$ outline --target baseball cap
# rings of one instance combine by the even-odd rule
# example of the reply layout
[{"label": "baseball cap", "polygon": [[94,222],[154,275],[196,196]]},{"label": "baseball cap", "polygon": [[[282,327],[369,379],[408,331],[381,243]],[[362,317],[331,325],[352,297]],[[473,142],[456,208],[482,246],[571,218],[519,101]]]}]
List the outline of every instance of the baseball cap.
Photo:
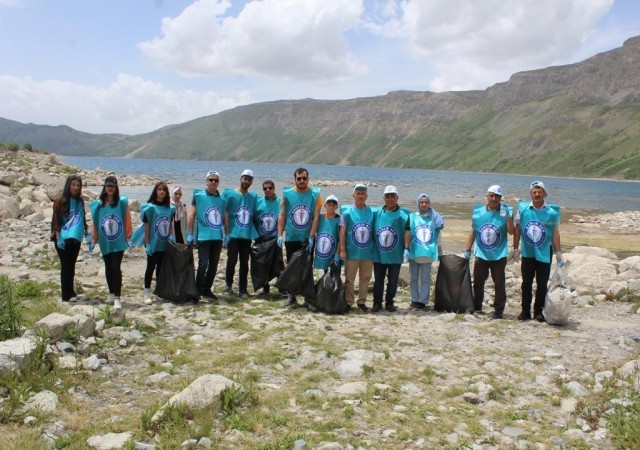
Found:
[{"label": "baseball cap", "polygon": [[219,178],[219,173],[216,171],[208,171],[205,177],[205,180],[208,179],[209,176],[218,176]]},{"label": "baseball cap", "polygon": [[330,195],[326,198],[325,203],[330,202],[335,202],[337,205],[338,201],[338,199],[334,194]]},{"label": "baseball cap", "polygon": [[544,183],[541,181],[533,181],[530,185],[530,191],[537,187],[542,188],[545,194],[546,197],[547,193]]},{"label": "baseball cap", "polygon": [[390,194],[398,194],[397,188],[396,187],[392,185],[387,185],[389,186],[386,186],[383,192],[383,195]]},{"label": "baseball cap", "polygon": [[109,176],[105,178],[104,185],[112,185],[116,186],[118,185],[117,180],[115,176]]},{"label": "baseball cap", "polygon": [[252,170],[248,169],[246,169],[241,173],[241,177],[244,176],[252,178],[254,178],[254,174]]},{"label": "baseball cap", "polygon": [[487,190],[488,193],[492,193],[502,197],[503,195],[503,191],[500,185],[491,185]]},{"label": "baseball cap", "polygon": [[362,183],[359,183],[354,186],[354,192],[358,190],[362,190],[367,191],[367,186]]}]

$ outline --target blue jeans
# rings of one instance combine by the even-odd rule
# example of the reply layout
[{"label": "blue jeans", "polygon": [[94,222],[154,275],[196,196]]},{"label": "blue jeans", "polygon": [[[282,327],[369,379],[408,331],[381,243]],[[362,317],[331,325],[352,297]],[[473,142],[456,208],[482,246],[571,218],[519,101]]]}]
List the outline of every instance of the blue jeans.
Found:
[{"label": "blue jeans", "polygon": [[200,294],[207,294],[210,290],[212,293],[212,288],[216,273],[223,242],[222,240],[210,240],[208,241],[198,241],[198,264],[196,278],[196,285]]},{"label": "blue jeans", "polygon": [[387,286],[385,300],[386,305],[393,305],[395,296],[397,292],[397,288],[401,265],[402,264],[386,264],[374,262],[374,273],[373,300],[374,304],[382,304],[384,289],[385,274],[387,277]]},{"label": "blue jeans", "polygon": [[411,260],[409,261],[410,269],[410,289],[411,301],[421,303],[425,305],[428,303],[430,293],[431,273],[432,263],[419,263]]}]

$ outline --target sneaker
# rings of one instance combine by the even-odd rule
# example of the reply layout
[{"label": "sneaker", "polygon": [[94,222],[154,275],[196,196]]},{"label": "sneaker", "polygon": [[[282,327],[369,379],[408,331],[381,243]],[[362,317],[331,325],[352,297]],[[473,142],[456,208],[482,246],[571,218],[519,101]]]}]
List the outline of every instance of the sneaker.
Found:
[{"label": "sneaker", "polygon": [[105,301],[106,304],[111,305],[114,303],[115,294],[110,293]]},{"label": "sneaker", "polygon": [[288,307],[297,306],[297,301],[295,297],[296,296],[290,295],[289,294],[283,303],[283,307]]},{"label": "sneaker", "polygon": [[72,302],[76,302],[78,301],[77,297],[74,296],[74,297],[69,298],[68,301],[69,302],[74,303]]},{"label": "sneaker", "polygon": [[422,310],[425,309],[426,305],[422,303],[418,302],[411,302],[410,307],[410,309],[418,310]]},{"label": "sneaker", "polygon": [[363,312],[368,312],[369,310],[369,308],[364,304],[357,304],[357,307]]},{"label": "sneaker", "polygon": [[542,323],[546,321],[544,316],[541,312],[536,314],[535,315],[535,320]]},{"label": "sneaker", "polygon": [[122,303],[119,297],[115,297],[114,295],[113,305],[113,309],[122,309]]},{"label": "sneaker", "polygon": [[376,313],[382,310],[382,304],[380,303],[374,303],[371,309],[372,314],[373,313]]},{"label": "sneaker", "polygon": [[248,299],[249,297],[249,293],[247,292],[241,292],[240,295],[240,297],[244,299]]},{"label": "sneaker", "polygon": [[398,308],[393,304],[386,304],[385,306],[385,310],[388,312],[396,312]]},{"label": "sneaker", "polygon": [[218,299],[216,295],[210,290],[206,290],[208,291],[204,291],[201,295],[202,298],[209,301],[217,301]]},{"label": "sneaker", "polygon": [[150,289],[148,288],[144,288],[144,291],[143,296],[145,300],[148,299],[150,299]]},{"label": "sneaker", "polygon": [[147,305],[151,305],[153,303],[153,299],[150,297],[146,297],[144,300],[144,304]]},{"label": "sneaker", "polygon": [[345,314],[347,314],[351,312],[352,310],[352,306],[350,305],[346,305],[345,312]]},{"label": "sneaker", "polygon": [[520,315],[516,318],[521,321],[526,321],[531,320],[531,317],[530,313],[524,311],[520,313]]},{"label": "sneaker", "polygon": [[224,291],[226,293],[230,295],[234,295],[233,291],[231,286],[226,285]]},{"label": "sneaker", "polygon": [[498,311],[495,311],[492,316],[492,319],[503,319],[503,313]]}]

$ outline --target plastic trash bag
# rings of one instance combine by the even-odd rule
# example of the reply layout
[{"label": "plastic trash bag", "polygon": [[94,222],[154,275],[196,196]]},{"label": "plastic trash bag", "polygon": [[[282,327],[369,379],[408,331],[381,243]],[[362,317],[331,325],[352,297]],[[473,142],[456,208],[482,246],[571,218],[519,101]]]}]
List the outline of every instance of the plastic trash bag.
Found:
[{"label": "plastic trash bag", "polygon": [[167,242],[162,265],[157,277],[156,286],[154,293],[157,296],[173,302],[178,302],[197,301],[200,297],[195,281],[195,275],[193,251],[193,246],[171,242]]},{"label": "plastic trash bag", "polygon": [[297,295],[302,295],[306,298],[311,299],[315,298],[316,294],[313,273],[313,248],[310,252],[304,247],[293,253],[291,258],[278,278],[275,284],[278,288],[286,291],[290,294]]},{"label": "plastic trash bag", "polygon": [[280,276],[284,268],[284,264],[282,251],[277,245],[275,236],[267,238],[259,239],[251,246],[251,260],[250,269],[253,288],[255,292],[260,289],[271,280]]},{"label": "plastic trash bag", "polygon": [[340,272],[341,265],[333,260],[329,265],[328,270],[320,279],[316,284],[316,298],[309,302],[320,311],[329,314],[344,314],[347,308],[347,304],[344,292],[344,287]]},{"label": "plastic trash bag", "polygon": [[568,285],[568,276],[565,268],[556,267],[556,268],[549,280],[548,289],[545,300],[545,304],[543,314],[547,323],[558,326],[563,326],[568,324],[572,299],[571,291]]},{"label": "plastic trash bag", "polygon": [[462,313],[467,312],[472,313],[474,310],[474,304],[469,263],[468,259],[455,255],[443,255],[440,259],[439,267],[436,279],[435,292],[434,310],[439,311]]}]

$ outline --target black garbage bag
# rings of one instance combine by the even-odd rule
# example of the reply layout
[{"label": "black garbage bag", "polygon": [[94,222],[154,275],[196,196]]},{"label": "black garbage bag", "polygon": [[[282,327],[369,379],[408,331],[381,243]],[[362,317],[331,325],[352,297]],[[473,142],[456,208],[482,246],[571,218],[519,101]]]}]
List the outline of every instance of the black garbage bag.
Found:
[{"label": "black garbage bag", "polygon": [[255,292],[260,289],[271,280],[278,277],[284,269],[284,263],[281,248],[277,246],[277,241],[275,237],[264,237],[255,241],[251,249],[251,263],[250,267],[252,283]]},{"label": "black garbage bag", "polygon": [[157,276],[156,287],[154,291],[155,295],[169,301],[178,302],[197,301],[200,297],[195,281],[195,275],[193,251],[193,245],[189,245],[167,242],[162,265]]},{"label": "black garbage bag", "polygon": [[313,299],[316,295],[313,273],[313,250],[309,251],[304,247],[292,254],[291,258],[278,278],[275,284],[278,288],[286,291],[290,294],[297,295],[302,295],[308,299]]},{"label": "black garbage bag", "polygon": [[469,263],[468,259],[455,255],[443,255],[440,259],[439,267],[436,280],[434,310],[459,313],[470,312],[474,312],[474,305]]},{"label": "black garbage bag", "polygon": [[316,298],[311,300],[311,304],[318,310],[330,314],[345,314],[347,307],[347,303],[344,294],[344,285],[340,274],[341,264],[332,261],[329,265],[328,270],[320,279],[316,284]]}]

